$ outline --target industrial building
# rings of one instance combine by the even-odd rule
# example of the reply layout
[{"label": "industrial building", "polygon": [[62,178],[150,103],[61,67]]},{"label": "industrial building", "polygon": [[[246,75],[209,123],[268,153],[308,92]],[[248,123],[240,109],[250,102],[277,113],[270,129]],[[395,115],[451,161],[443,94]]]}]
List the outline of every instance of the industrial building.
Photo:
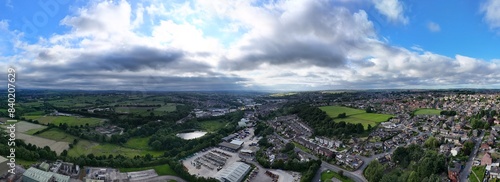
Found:
[{"label": "industrial building", "polygon": [[7,174],[8,170],[10,169],[8,165],[6,164],[9,162],[8,159],[2,156],[0,156],[0,176],[2,176],[6,174]]},{"label": "industrial building", "polygon": [[241,147],[241,145],[239,145],[231,143],[225,142],[223,142],[219,144],[219,147],[222,149],[232,152],[237,152]]},{"label": "industrial building", "polygon": [[36,168],[32,167],[31,167],[23,173],[23,175],[22,182],[68,182],[70,181],[70,177],[69,176],[61,175],[56,173],[50,172],[46,172]]},{"label": "industrial building", "polygon": [[216,179],[217,179],[222,182],[241,182],[250,171],[251,170],[251,166],[242,162],[236,162],[234,163],[228,167],[223,169],[216,174]]}]

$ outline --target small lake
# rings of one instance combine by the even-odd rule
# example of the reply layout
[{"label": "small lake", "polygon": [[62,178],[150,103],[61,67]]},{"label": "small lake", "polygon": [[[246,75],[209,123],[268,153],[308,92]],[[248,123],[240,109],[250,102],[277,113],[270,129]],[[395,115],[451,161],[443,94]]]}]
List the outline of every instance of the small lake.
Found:
[{"label": "small lake", "polygon": [[179,133],[175,135],[185,140],[189,140],[199,138],[205,135],[208,132],[200,131],[192,131],[194,132],[183,133]]}]

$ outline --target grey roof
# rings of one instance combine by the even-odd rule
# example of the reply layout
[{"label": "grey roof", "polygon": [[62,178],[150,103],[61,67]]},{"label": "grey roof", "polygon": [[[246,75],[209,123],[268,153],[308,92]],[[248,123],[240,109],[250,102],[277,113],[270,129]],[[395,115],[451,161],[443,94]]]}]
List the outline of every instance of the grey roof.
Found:
[{"label": "grey roof", "polygon": [[32,179],[36,181],[43,182],[47,182],[52,178],[53,174],[31,167],[30,168],[26,170],[23,174],[23,178],[28,178]]},{"label": "grey roof", "polygon": [[250,170],[250,165],[246,164],[242,162],[236,162],[234,163],[228,167],[223,169],[217,173],[216,178],[224,182],[238,182],[242,181],[245,176]]},{"label": "grey roof", "polygon": [[226,142],[223,142],[218,145],[224,147],[229,148],[234,150],[238,150],[240,147],[240,145],[238,145]]},{"label": "grey roof", "polygon": [[0,163],[2,163],[6,161],[8,161],[8,159],[2,156],[0,156]]}]

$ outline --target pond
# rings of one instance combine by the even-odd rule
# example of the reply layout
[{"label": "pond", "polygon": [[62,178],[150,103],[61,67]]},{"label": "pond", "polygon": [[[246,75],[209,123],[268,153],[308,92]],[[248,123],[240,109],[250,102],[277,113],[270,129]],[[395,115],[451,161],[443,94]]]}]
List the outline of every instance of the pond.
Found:
[{"label": "pond", "polygon": [[185,140],[189,140],[199,138],[205,135],[208,132],[200,131],[192,131],[194,132],[183,133],[179,133],[175,135]]}]

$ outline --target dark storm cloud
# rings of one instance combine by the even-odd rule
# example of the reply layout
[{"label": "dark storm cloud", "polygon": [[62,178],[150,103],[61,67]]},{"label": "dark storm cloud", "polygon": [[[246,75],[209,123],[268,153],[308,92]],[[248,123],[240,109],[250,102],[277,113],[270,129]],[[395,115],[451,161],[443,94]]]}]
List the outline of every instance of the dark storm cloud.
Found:
[{"label": "dark storm cloud", "polygon": [[81,55],[77,58],[76,63],[71,66],[78,67],[86,67],[92,69],[102,70],[117,71],[138,71],[142,69],[148,68],[159,69],[164,67],[176,61],[180,60],[183,56],[183,52],[174,50],[162,50],[154,48],[144,47],[134,47],[129,49],[123,50],[118,50],[103,54],[101,53],[85,53]]}]

